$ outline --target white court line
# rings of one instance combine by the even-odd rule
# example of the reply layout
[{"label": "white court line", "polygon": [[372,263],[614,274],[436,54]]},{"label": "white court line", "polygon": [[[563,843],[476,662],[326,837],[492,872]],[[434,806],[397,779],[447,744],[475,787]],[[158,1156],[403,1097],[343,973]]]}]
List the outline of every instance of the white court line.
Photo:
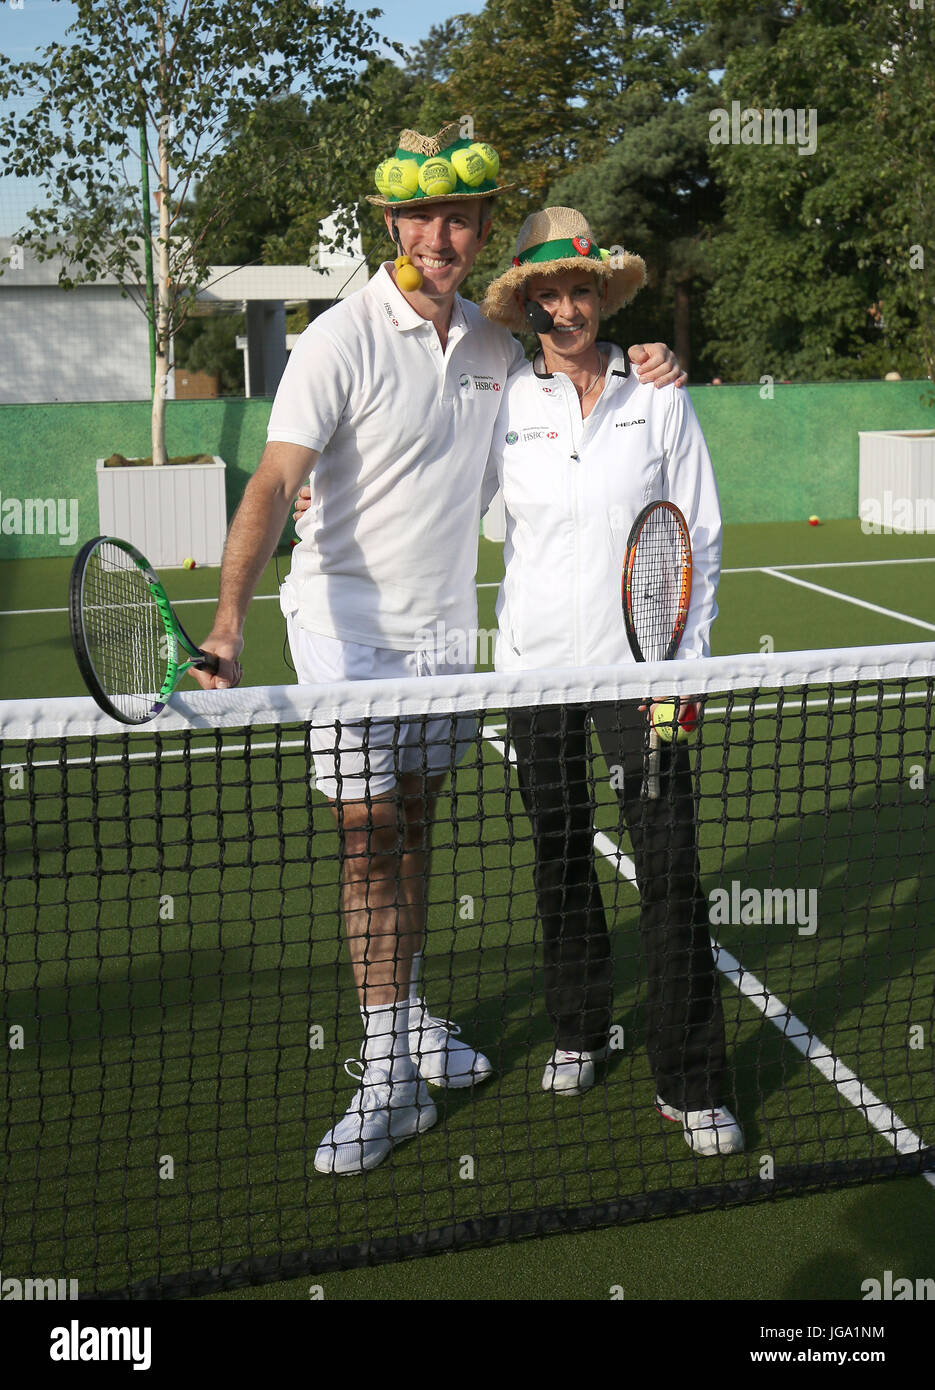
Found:
[{"label": "white court line", "polygon": [[[717,967],[728,981],[733,984],[836,1089],[843,1099],[861,1111],[866,1122],[901,1154],[917,1152],[926,1147],[923,1139],[911,1129],[824,1044],[788,1007],[712,937],[711,942]],[[595,834],[595,846],[635,888],[635,865],[603,831]],[[484,726],[483,735],[500,756],[507,756],[503,742],[492,736],[494,726]],[[935,1171],[921,1174],[926,1182],[935,1189]],[[515,757],[511,752],[510,761],[515,764]]]},{"label": "white court line", "polygon": [[[56,607],[19,610],[0,610],[0,617],[66,613],[70,610],[66,607]],[[171,600],[173,608],[180,606],[217,603],[217,597],[194,598]],[[253,601],[279,599],[279,593],[255,595]]]},{"label": "white court line", "polygon": [[883,559],[875,561],[836,561],[781,564],[767,567],[757,566],[726,568],[721,570],[721,575],[729,575],[767,572],[768,569],[782,571],[791,571],[817,569],[860,568],[880,566],[935,563],[935,556],[928,557]]},{"label": "white court line", "polygon": [[[773,573],[797,570],[851,568],[860,568],[876,566],[935,563],[935,557],[919,557],[853,562],[843,561],[813,562],[765,567],[761,566],[726,568],[721,570],[721,576],[754,573]],[[64,613],[69,611],[64,607],[55,607],[19,610],[0,610],[0,617]],[[172,606],[177,606],[216,602],[216,598],[176,599]],[[479,582],[475,587],[479,589],[500,588],[500,581]],[[255,595],[255,600],[267,600],[277,598],[278,594]]]},{"label": "white court line", "polygon": [[[745,970],[736,959],[712,937],[712,944],[718,969],[783,1035],[837,1090],[842,1098],[863,1112],[865,1120],[900,1153],[912,1153],[926,1147],[923,1141],[842,1062],[836,1058],[821,1040],[750,972]],[[935,1174],[925,1174],[926,1179],[935,1178]]]},{"label": "white court line", "polygon": [[774,568],[764,567],[761,572],[784,581],[897,620],[930,631],[935,631],[935,625],[899,612],[885,608],[853,596],[836,591],[793,576]]},{"label": "white court line", "polygon": [[[220,750],[213,746],[183,748],[158,751],[154,748],[143,752],[120,754],[90,756],[66,759],[67,768],[85,766],[138,761],[160,762],[175,758],[215,757],[229,753],[243,753],[248,751],[248,744],[222,744]],[[276,742],[254,743],[249,745],[249,753],[276,750]],[[283,750],[305,748],[305,740],[286,740],[279,743],[278,747]],[[31,761],[30,767],[59,767],[62,763],[57,759]],[[22,763],[0,764],[0,772],[22,767]]]}]

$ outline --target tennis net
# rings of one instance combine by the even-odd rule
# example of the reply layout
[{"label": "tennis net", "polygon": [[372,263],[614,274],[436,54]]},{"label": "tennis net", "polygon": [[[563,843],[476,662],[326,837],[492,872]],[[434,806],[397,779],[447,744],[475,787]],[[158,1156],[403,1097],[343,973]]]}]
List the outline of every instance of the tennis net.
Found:
[{"label": "tennis net", "polygon": [[[572,1231],[934,1169],[935,1083],[931,1054],[935,989],[935,886],[931,770],[935,648],[920,645],[734,657],[595,671],[499,674],[181,695],[152,726],[120,730],[88,700],[0,703],[3,1048],[0,1243],[4,1275],[77,1281],[79,1296],[174,1297],[559,1231]],[[483,1084],[429,1088],[438,1118],[369,1172],[318,1171],[315,1155],[357,1090],[362,1023],[340,912],[341,880],[353,856],[369,860],[363,916],[379,901],[402,915],[424,901],[428,927],[419,993],[430,1016],[459,1025],[431,1035],[470,1044],[491,1062]],[[321,786],[340,775],[345,798],[380,794],[384,769],[448,769],[431,821],[432,852],[422,878],[386,882],[393,854],[371,831],[343,839]],[[657,802],[641,773],[645,719],[634,712],[648,690],[704,699],[698,729],[675,758],[663,744]],[[675,1111],[726,1105],[744,1133],[743,1151],[704,1153],[701,1134],[657,1112],[657,1096]],[[558,1054],[595,1051],[603,1038],[609,1051],[580,1095],[558,1092]],[[360,754],[336,761],[327,751],[348,737]],[[407,833],[398,808],[391,843]]]}]

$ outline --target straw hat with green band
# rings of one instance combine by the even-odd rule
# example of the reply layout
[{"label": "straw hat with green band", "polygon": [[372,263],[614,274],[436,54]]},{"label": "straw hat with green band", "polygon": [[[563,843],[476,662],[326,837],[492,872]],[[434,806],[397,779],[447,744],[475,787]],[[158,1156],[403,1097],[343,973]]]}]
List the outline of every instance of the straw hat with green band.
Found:
[{"label": "straw hat with green band", "polygon": [[517,238],[512,268],[489,285],[481,307],[486,317],[515,331],[528,330],[523,309],[526,282],[535,275],[585,267],[606,282],[607,294],[603,312],[610,315],[629,302],[646,282],[646,268],[642,258],[623,251],[612,254],[598,246],[587,220],[577,210],[553,206],[526,218]]},{"label": "straw hat with green band", "polygon": [[367,200],[378,207],[403,208],[422,203],[494,197],[516,185],[497,185],[496,176],[499,169],[499,156],[489,144],[461,137],[461,125],[455,122],[443,127],[433,138],[411,130],[402,130],[395,154],[378,165],[374,177],[380,196],[367,195]]}]

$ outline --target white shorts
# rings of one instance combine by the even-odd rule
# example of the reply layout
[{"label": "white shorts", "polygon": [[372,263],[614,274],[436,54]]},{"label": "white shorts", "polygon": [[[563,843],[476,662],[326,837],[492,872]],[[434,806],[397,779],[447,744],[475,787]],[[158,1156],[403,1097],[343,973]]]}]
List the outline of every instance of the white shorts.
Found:
[{"label": "white shorts", "polygon": [[[314,758],[316,787],[332,800],[363,800],[391,792],[405,773],[439,776],[454,769],[474,742],[477,721],[466,716],[453,721],[449,718],[419,719],[342,724],[339,731],[334,726],[311,728],[309,736]],[[432,653],[378,648],[307,631],[297,625],[294,614],[286,614],[289,644],[298,678],[301,684],[328,684],[332,682],[470,673],[473,665],[447,662]]]}]

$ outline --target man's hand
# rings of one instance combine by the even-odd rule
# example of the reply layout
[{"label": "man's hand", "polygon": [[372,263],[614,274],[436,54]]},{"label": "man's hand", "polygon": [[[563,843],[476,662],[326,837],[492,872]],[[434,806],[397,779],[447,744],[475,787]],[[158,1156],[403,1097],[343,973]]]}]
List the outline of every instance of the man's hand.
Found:
[{"label": "man's hand", "polygon": [[191,667],[187,673],[204,689],[227,689],[238,685],[242,677],[242,669],[238,659],[244,647],[243,637],[239,634],[222,632],[213,630],[201,645],[202,650],[213,653],[220,658],[220,665],[217,674]]},{"label": "man's hand", "polygon": [[628,357],[637,369],[637,377],[641,384],[651,383],[657,388],[672,384],[678,387],[684,386],[687,381],[687,373],[680,368],[676,356],[664,343],[632,345],[628,350]]},{"label": "man's hand", "polygon": [[293,513],[293,519],[296,523],[300,521],[303,515],[311,505],[311,490],[309,484],[305,484],[300,488],[295,501],[295,509]]}]

